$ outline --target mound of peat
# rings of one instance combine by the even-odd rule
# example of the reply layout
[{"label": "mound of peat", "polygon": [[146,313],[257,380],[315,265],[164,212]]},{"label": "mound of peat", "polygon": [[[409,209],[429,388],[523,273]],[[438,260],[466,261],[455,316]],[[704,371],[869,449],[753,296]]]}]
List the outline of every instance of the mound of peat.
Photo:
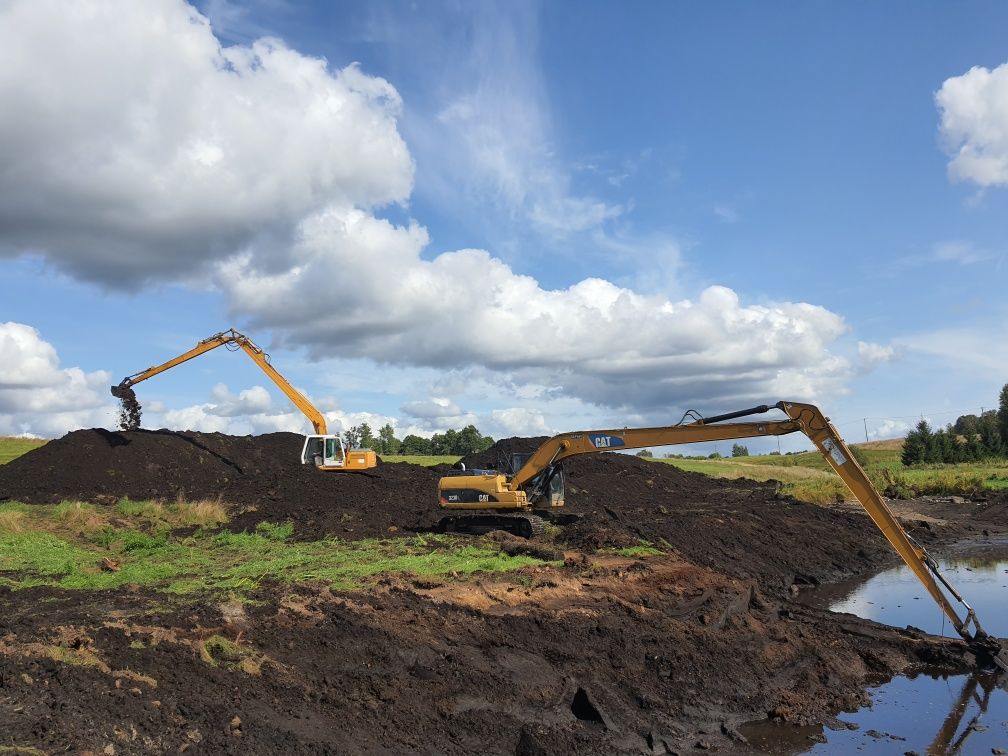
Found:
[{"label": "mound of peat", "polygon": [[211,433],[156,431],[109,432],[100,428],[73,432],[0,467],[0,500],[18,500],[30,503],[48,503],[71,500],[111,503],[124,496],[138,500],[215,499],[244,510],[232,519],[231,528],[247,529],[262,521],[294,521],[298,537],[311,538],[329,534],[355,538],[386,534],[391,530],[429,525],[434,518],[437,471],[409,464],[381,464],[375,470],[359,473],[320,472],[299,462],[303,437],[292,432],[240,437]]},{"label": "mound of peat", "polygon": [[[573,457],[564,462],[566,481],[566,510],[582,516],[578,523],[565,527],[556,538],[561,545],[582,550],[631,547],[645,542],[661,548],[672,548],[691,561],[737,578],[758,580],[764,590],[779,594],[792,586],[835,581],[870,570],[897,558],[878,530],[860,511],[840,510],[803,503],[780,494],[777,482],[717,479],[624,454],[605,453]],[[498,466],[511,453],[531,453],[545,438],[508,438],[485,451],[462,459],[467,467]],[[922,542],[931,542],[935,536],[926,526],[909,525],[913,533]],[[984,511],[993,512],[998,505],[992,503],[974,513],[973,519],[982,520]]]},{"label": "mound of peat", "polygon": [[[359,473],[320,472],[298,462],[303,437],[289,433],[237,437],[214,433],[155,431],[112,432],[95,429],[73,432],[0,467],[0,499],[40,503],[76,500],[111,503],[124,496],[134,499],[218,499],[233,507],[230,529],[250,529],[262,521],[292,521],[300,539],[328,535],[359,538],[432,527],[440,517],[436,502],[436,481],[445,470],[398,463]],[[629,455],[605,453],[566,460],[567,509],[582,518],[557,534],[557,545],[580,550],[635,546],[643,542],[676,551],[692,562],[737,578],[758,580],[764,590],[778,594],[794,584],[813,584],[845,578],[893,561],[895,556],[871,522],[860,511],[827,508],[801,503],[780,495],[776,483],[714,479]],[[1007,524],[1004,498],[998,498],[953,517],[964,535]],[[485,452],[462,459],[468,468],[496,466],[509,452],[532,452],[543,439],[504,439]],[[922,523],[912,533],[926,544],[938,536]]]}]

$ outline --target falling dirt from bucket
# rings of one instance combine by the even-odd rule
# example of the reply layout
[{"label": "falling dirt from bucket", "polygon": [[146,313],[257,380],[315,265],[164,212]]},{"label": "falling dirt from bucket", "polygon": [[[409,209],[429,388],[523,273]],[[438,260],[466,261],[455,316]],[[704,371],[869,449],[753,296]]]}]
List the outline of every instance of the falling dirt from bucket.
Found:
[{"label": "falling dirt from bucket", "polygon": [[141,416],[141,407],[132,388],[124,386],[112,386],[111,391],[112,395],[120,400],[119,426],[121,430],[126,431],[138,430],[140,428]]}]

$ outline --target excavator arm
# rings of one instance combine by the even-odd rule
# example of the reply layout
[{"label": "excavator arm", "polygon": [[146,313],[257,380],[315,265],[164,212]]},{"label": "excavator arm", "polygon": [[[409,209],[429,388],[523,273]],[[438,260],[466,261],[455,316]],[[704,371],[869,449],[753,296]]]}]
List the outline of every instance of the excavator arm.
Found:
[{"label": "excavator arm", "polygon": [[[981,655],[991,659],[996,666],[1008,671],[1008,650],[983,630],[973,609],[940,573],[935,559],[906,533],[834,427],[815,405],[781,401],[774,405],[765,405],[666,427],[585,431],[560,434],[545,441],[512,476],[504,481],[498,476],[496,497],[490,490],[491,475],[484,471],[481,478],[474,476],[464,485],[483,486],[488,492],[476,498],[478,508],[495,508],[494,502],[511,503],[511,508],[528,508],[541,492],[529,490],[548,483],[551,471],[566,458],[577,455],[658,446],[784,435],[800,431],[808,437],[847,486],[889,543],[913,572],[959,633]],[[767,412],[777,408],[787,416],[787,420],[729,423],[725,421]],[[442,490],[442,507],[459,508],[467,506],[465,497],[459,497],[456,503]],[[966,610],[962,619],[941,586]]]},{"label": "excavator arm", "polygon": [[176,366],[223,345],[232,345],[243,350],[282,391],[312,423],[315,433],[319,435],[327,435],[327,428],[325,418],[304,395],[296,389],[270,364],[269,356],[248,337],[231,328],[202,340],[192,349],[160,365],[152,367],[123,379],[112,391],[115,396],[118,389],[120,392]]},{"label": "excavator arm", "polygon": [[231,351],[242,349],[310,421],[314,429],[314,435],[305,436],[301,457],[302,464],[314,464],[318,469],[326,471],[362,471],[377,467],[377,456],[372,449],[355,449],[347,451],[338,435],[328,435],[326,420],[320,411],[300,392],[296,389],[271,365],[269,356],[248,337],[231,328],[202,340],[192,349],[164,363],[126,377],[118,385],[111,388],[112,395],[123,401],[123,428],[135,429],[139,427],[140,411],[132,387],[138,383],[223,345]]}]

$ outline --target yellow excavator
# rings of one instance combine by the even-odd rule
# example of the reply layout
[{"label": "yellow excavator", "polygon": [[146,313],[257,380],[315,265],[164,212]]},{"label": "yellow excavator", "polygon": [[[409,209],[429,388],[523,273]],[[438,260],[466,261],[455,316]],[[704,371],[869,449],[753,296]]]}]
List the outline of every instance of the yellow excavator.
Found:
[{"label": "yellow excavator", "polygon": [[[784,435],[797,432],[806,434],[859,501],[862,507],[977,655],[1008,672],[1008,649],[982,629],[973,609],[939,571],[937,561],[904,530],[832,424],[815,405],[782,401],[772,405],[764,405],[705,418],[690,410],[675,426],[571,432],[549,438],[530,454],[514,454],[506,461],[507,471],[456,469],[440,479],[438,489],[440,508],[461,512],[444,517],[439,525],[445,531],[476,533],[499,529],[529,538],[543,531],[545,519],[564,505],[564,480],[561,462],[571,456],[648,447]],[[724,421],[765,413],[777,408],[787,416],[786,420],[728,423]],[[963,620],[938,583],[967,610]]]},{"label": "yellow excavator", "polygon": [[271,365],[269,355],[247,337],[232,328],[202,340],[192,349],[162,364],[126,377],[118,385],[111,388],[112,395],[126,403],[132,401],[135,407],[135,423],[139,425],[139,406],[135,402],[132,386],[222,345],[231,351],[243,350],[281,390],[310,421],[314,429],[314,435],[306,435],[301,453],[302,464],[314,464],[318,469],[326,471],[360,471],[377,467],[377,457],[372,449],[356,449],[346,450],[339,435],[328,434],[324,416],[305,396],[296,389]]}]

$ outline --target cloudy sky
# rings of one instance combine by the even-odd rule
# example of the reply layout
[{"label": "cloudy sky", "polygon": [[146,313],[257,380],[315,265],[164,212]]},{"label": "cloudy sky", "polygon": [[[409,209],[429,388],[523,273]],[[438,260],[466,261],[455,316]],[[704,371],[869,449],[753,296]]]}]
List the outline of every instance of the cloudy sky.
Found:
[{"label": "cloudy sky", "polygon": [[[1001,3],[903,4],[616,4],[601,2],[372,2],[116,0],[0,0],[0,434],[59,435],[73,428],[115,424],[110,383],[180,353],[214,332],[234,325],[269,350],[274,363],[327,413],[336,429],[365,420],[423,434],[472,423],[495,436],[677,421],[686,408],[710,414],[783,398],[818,402],[851,440],[898,435],[923,414],[939,424],[994,403],[1008,370],[1008,7]],[[307,422],[243,355],[218,350],[139,386],[146,426],[240,433],[309,429]]]}]

